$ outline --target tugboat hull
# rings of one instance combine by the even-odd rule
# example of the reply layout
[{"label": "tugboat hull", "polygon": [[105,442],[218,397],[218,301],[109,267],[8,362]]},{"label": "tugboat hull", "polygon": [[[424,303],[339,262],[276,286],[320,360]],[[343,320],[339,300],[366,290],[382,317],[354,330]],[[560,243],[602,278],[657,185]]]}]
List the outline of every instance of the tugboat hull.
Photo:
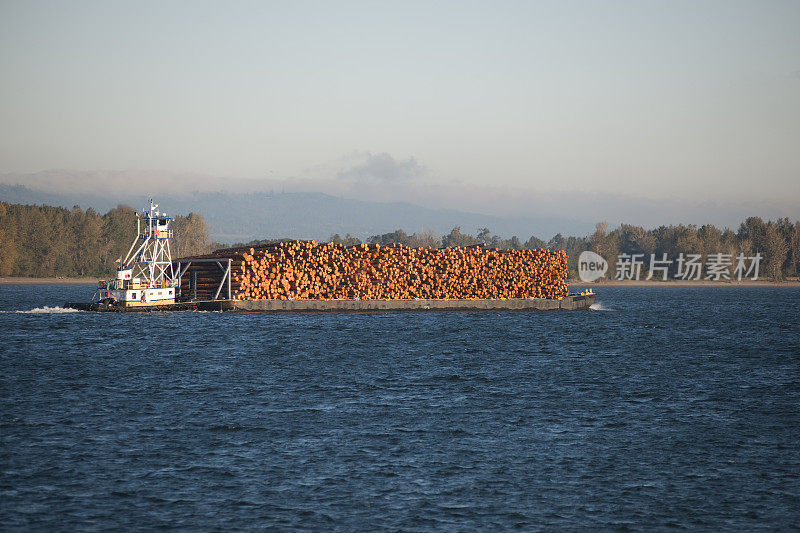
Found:
[{"label": "tugboat hull", "polygon": [[82,311],[131,313],[177,311],[190,311],[197,310],[197,304],[194,302],[184,302],[159,305],[137,306],[125,306],[116,304],[113,302],[66,302],[63,307]]}]

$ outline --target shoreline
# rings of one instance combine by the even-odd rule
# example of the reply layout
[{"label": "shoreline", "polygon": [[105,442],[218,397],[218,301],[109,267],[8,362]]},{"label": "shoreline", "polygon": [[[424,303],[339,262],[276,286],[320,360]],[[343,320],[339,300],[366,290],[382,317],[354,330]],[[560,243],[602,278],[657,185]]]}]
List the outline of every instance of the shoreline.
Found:
[{"label": "shoreline", "polygon": [[61,284],[66,285],[95,285],[99,283],[99,278],[79,278],[57,277],[44,277],[40,278],[28,277],[0,277],[0,285],[57,285]]},{"label": "shoreline", "polygon": [[582,282],[578,280],[567,281],[568,286],[573,287],[599,288],[606,287],[729,287],[746,288],[763,287],[800,288],[800,281],[793,280],[777,282],[766,280],[719,281],[704,280],[690,281],[682,281],[628,280],[624,281],[618,280],[606,280],[599,282]]}]

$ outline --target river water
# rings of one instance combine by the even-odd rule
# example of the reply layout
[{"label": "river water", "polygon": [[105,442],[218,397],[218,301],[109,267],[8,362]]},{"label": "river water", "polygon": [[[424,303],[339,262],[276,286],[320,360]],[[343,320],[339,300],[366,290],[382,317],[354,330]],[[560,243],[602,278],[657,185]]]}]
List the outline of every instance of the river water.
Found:
[{"label": "river water", "polygon": [[215,313],[97,314],[62,310],[63,301],[88,299],[90,286],[0,286],[0,522],[5,530],[146,529],[222,530],[226,529],[379,530],[503,530],[600,529],[649,530],[674,527],[717,531],[798,528],[800,519],[800,290],[789,288],[603,288],[592,311],[534,313],[227,314]]}]

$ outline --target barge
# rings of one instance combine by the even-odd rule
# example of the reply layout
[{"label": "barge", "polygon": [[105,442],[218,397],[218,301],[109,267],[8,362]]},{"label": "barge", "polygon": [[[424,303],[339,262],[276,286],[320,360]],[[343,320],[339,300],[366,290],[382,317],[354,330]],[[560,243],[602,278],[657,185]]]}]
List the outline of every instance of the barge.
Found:
[{"label": "barge", "polygon": [[403,299],[385,300],[354,300],[342,299],[328,300],[306,299],[285,300],[273,299],[247,300],[201,300],[178,302],[172,304],[141,307],[127,307],[102,302],[66,303],[65,307],[86,311],[109,312],[208,311],[234,312],[309,313],[342,312],[423,312],[429,311],[470,312],[485,311],[489,312],[522,311],[520,312],[582,310],[589,309],[597,295],[593,293],[571,295],[558,300],[544,299],[511,299],[497,300],[493,299],[447,300],[430,299],[410,300]]},{"label": "barge", "polygon": [[[88,302],[67,302],[64,307],[88,311],[110,312],[219,311],[242,312],[369,312],[482,311],[548,311],[589,309],[597,297],[590,289],[574,295],[566,287],[566,257],[563,253],[544,250],[512,252],[512,265],[515,257],[526,260],[525,254],[563,254],[555,260],[562,261],[563,276],[547,278],[559,292],[542,292],[543,285],[530,281],[520,284],[528,289],[518,292],[482,293],[469,290],[456,293],[454,298],[441,293],[426,297],[407,290],[402,294],[397,294],[402,288],[383,294],[375,294],[366,289],[368,297],[353,292],[342,294],[321,291],[313,294],[299,288],[301,283],[319,288],[319,280],[309,281],[315,275],[305,270],[296,257],[309,257],[316,251],[331,255],[330,244],[299,243],[274,252],[285,258],[269,266],[262,255],[261,262],[253,259],[254,249],[248,251],[229,249],[202,256],[172,260],[170,244],[173,234],[170,226],[172,219],[158,209],[151,199],[149,208],[137,215],[137,235],[126,256],[119,259],[115,279],[100,282],[93,298]],[[371,274],[368,279],[374,282],[383,270],[380,261],[387,248],[371,250],[364,244],[362,249],[349,254],[357,258]],[[252,276],[275,288],[281,280],[282,285],[272,297],[252,289],[245,291],[245,267],[254,269]],[[487,251],[490,261],[502,260],[497,251]],[[322,268],[335,271],[338,266],[329,260]],[[525,268],[517,266],[517,271],[524,280]],[[281,277],[284,266],[288,272],[288,280]],[[391,254],[406,252],[390,249]],[[355,268],[356,276],[363,272]],[[354,269],[343,266],[346,272]]]}]

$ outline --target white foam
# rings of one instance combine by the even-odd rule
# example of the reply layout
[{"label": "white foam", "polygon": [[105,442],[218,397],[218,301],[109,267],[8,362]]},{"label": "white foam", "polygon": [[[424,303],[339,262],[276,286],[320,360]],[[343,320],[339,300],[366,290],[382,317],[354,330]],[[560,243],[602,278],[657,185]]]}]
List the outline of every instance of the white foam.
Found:
[{"label": "white foam", "polygon": [[17,313],[26,314],[52,314],[73,313],[80,312],[80,310],[68,308],[64,308],[57,306],[53,307],[45,306],[43,307],[36,308],[29,310],[21,311],[17,311]]},{"label": "white foam", "polygon": [[589,309],[595,311],[614,311],[614,309],[603,306],[602,302],[598,301],[597,301],[591,305]]}]

